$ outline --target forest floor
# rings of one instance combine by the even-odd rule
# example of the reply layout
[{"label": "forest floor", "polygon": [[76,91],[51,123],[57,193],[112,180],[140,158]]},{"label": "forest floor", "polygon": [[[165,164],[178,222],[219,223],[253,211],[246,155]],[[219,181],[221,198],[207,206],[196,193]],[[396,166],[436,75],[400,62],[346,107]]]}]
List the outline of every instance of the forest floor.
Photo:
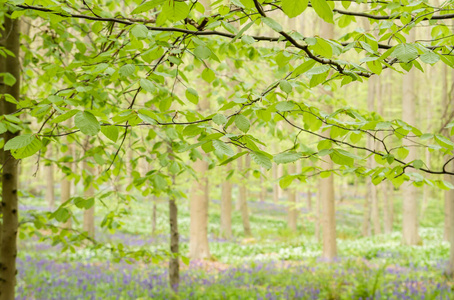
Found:
[{"label": "forest floor", "polygon": [[[288,231],[285,220],[286,212],[285,206],[268,202],[250,202],[251,222],[254,239],[243,239],[241,217],[237,211],[233,217],[233,231],[236,238],[228,242],[218,237],[219,212],[219,201],[212,201],[210,208],[209,233],[212,260],[181,262],[181,280],[179,296],[173,295],[168,286],[167,262],[163,260],[150,263],[132,259],[121,259],[104,248],[76,247],[73,252],[69,251],[62,252],[60,245],[53,246],[48,234],[40,238],[21,235],[18,262],[18,299],[264,299],[454,299],[454,281],[442,276],[449,254],[449,244],[442,239],[442,212],[435,200],[427,209],[428,217],[421,220],[422,226],[420,232],[423,243],[419,246],[402,246],[398,223],[400,216],[396,214],[396,225],[393,233],[361,238],[358,228],[361,223],[360,199],[338,202],[337,221],[339,259],[333,263],[321,261],[321,244],[314,239],[313,214],[302,208],[298,233]],[[96,233],[98,240],[107,245],[123,245],[125,251],[135,251],[145,249],[153,253],[162,253],[168,246],[167,204],[160,201],[157,206],[157,225],[155,235],[151,235],[151,217],[152,206],[151,202],[131,202],[128,206],[129,215],[122,218],[121,228],[114,232],[100,230]],[[179,213],[181,250],[184,255],[188,249],[189,213],[186,205],[181,203]],[[47,211],[42,200],[29,198],[21,202],[22,218]],[[99,207],[96,213],[100,216],[107,212],[107,208]],[[96,221],[101,224],[101,217]]]}]

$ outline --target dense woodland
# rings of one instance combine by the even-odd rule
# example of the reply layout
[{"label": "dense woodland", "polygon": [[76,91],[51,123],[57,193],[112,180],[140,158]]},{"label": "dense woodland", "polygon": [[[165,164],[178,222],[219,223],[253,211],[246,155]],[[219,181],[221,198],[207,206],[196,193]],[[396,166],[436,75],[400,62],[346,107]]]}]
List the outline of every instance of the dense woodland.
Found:
[{"label": "dense woodland", "polygon": [[437,0],[217,0],[128,0],[118,1],[0,0],[0,158],[2,163],[0,221],[0,300],[25,299],[452,299],[454,294],[454,86],[454,2]]}]

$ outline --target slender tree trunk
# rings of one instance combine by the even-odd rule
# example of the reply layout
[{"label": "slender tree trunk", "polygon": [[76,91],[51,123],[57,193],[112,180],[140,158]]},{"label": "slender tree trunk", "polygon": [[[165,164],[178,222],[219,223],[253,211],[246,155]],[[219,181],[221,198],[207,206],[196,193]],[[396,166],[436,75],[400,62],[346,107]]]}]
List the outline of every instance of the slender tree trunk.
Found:
[{"label": "slender tree trunk", "polygon": [[[363,217],[362,236],[369,236],[371,233],[371,226],[372,208],[373,204],[376,200],[376,190],[371,178],[366,178],[366,194],[363,211],[364,215]],[[375,82],[376,76],[372,76],[368,81],[368,90],[367,99],[368,109],[370,112],[375,111]],[[375,143],[371,136],[367,136],[367,148],[371,149],[374,148]],[[367,165],[369,169],[374,168],[374,157],[372,156],[367,159]]]},{"label": "slender tree trunk", "polygon": [[[451,190],[447,191],[444,191],[444,241],[450,241],[450,232],[451,226],[450,221],[454,215],[451,215],[452,205],[452,195]],[[450,101],[449,102],[448,71],[447,67],[444,63],[442,71],[443,74],[442,79],[443,77],[442,95],[442,106],[444,109],[444,114],[442,117],[442,122],[444,123],[448,121],[448,116],[451,114],[448,108]],[[449,139],[451,137],[445,127],[441,130],[445,136]],[[443,179],[449,181],[451,176],[445,174]],[[449,156],[444,156],[443,159],[449,159]]]},{"label": "slender tree trunk", "polygon": [[391,215],[391,210],[392,200],[390,196],[391,193],[388,189],[390,188],[389,184],[386,182],[382,184],[384,184],[384,188],[382,188],[383,194],[383,201],[384,221],[384,232],[389,235],[392,231],[393,227]]},{"label": "slender tree trunk", "polygon": [[[84,179],[85,187],[84,194],[84,198],[86,199],[94,197],[95,193],[95,189],[92,182],[94,181],[95,177],[95,169],[90,166],[85,158],[83,165],[84,172],[88,173]],[[95,204],[91,208],[84,210],[83,217],[83,230],[87,232],[90,238],[95,238],[95,226],[94,222],[95,208]]]},{"label": "slender tree trunk", "polygon": [[[1,208],[3,215],[3,223],[0,246],[0,300],[15,300],[15,295],[17,244],[18,220],[18,195],[17,191],[18,181],[18,162],[9,151],[3,151],[2,196]],[[17,79],[13,86],[9,86],[0,80],[0,114],[5,115],[14,113],[17,109],[16,105],[4,99],[4,94],[9,94],[19,101],[20,95],[20,63],[19,58],[20,36],[20,23],[18,19],[11,20],[8,16],[12,11],[7,11],[4,17],[3,27],[4,31],[0,26],[0,46],[4,47],[15,55],[15,57],[9,56],[6,58],[0,55],[0,73],[8,72]],[[3,135],[5,144],[20,133],[7,131]]]},{"label": "slender tree trunk", "polygon": [[[232,184],[229,179],[225,179],[222,184],[221,205],[221,216],[220,220],[221,224],[220,231],[220,235],[224,238],[230,240],[232,237],[232,229],[231,225],[232,213]],[[231,169],[231,165],[230,163],[226,165],[225,173],[228,174]]]},{"label": "slender tree trunk", "polygon": [[[68,180],[67,174],[63,173],[62,175],[61,192],[61,197],[60,202],[63,203],[69,200],[71,196],[71,191],[72,181]],[[67,153],[71,156],[73,161],[76,159],[73,155],[73,150],[74,146],[67,140],[66,141],[68,145],[68,149]],[[73,167],[74,163],[72,162],[68,162],[64,164],[67,169],[71,170],[70,173],[73,173]],[[70,217],[67,222],[62,226],[65,228],[70,229],[72,226],[72,220]],[[71,128],[71,119],[67,120],[66,125],[69,128]]]},{"label": "slender tree trunk", "polygon": [[[45,167],[46,171],[46,195],[45,197],[48,203],[49,208],[52,210],[56,209],[55,208],[55,200],[54,179],[54,168],[53,163],[51,163]],[[49,145],[47,151],[47,155],[48,159],[52,159],[53,157],[53,149],[52,145],[53,144]]]},{"label": "slender tree trunk", "polygon": [[[450,256],[448,266],[446,272],[447,276],[454,277],[454,218],[450,217],[447,221],[449,225],[448,232],[449,236],[450,250]],[[446,196],[445,201],[449,203],[448,207],[450,211],[448,215],[453,216],[454,216],[454,190],[449,190],[445,192]],[[451,184],[454,184],[454,176],[450,176],[448,180]],[[451,167],[451,171],[453,171],[454,169],[453,167]]]},{"label": "slender tree trunk", "polygon": [[252,233],[251,231],[249,219],[249,215],[247,201],[247,192],[248,174],[247,170],[250,166],[250,157],[248,154],[245,158],[245,168],[243,168],[243,157],[237,158],[239,172],[243,177],[240,182],[239,187],[239,197],[240,209],[242,218],[245,237],[252,237]]},{"label": "slender tree trunk", "polygon": [[[416,187],[411,183],[407,182],[402,185],[403,201],[403,243],[406,245],[417,245],[420,241],[418,230],[418,192]],[[415,96],[414,92],[415,84],[415,70],[413,69],[403,77],[402,116],[402,120],[414,126],[416,122],[415,117]],[[408,148],[409,153],[406,159],[408,162],[417,159],[417,148],[413,147]],[[411,30],[409,38],[410,42],[415,40],[415,31]]]},{"label": "slender tree trunk", "polygon": [[[287,192],[289,205],[287,209],[288,209],[288,225],[290,229],[294,232],[298,231],[297,230],[297,225],[298,211],[296,207],[296,189],[291,186],[287,188]],[[289,175],[295,173],[295,164],[289,164],[287,167],[288,173]]]},{"label": "slender tree trunk", "polygon": [[189,256],[193,259],[204,259],[210,257],[208,238],[208,206],[209,200],[208,179],[207,175],[208,169],[208,163],[204,160],[197,160],[193,166],[195,173],[199,175],[199,179],[192,184],[190,195],[190,235]]},{"label": "slender tree trunk", "polygon": [[[321,242],[321,231],[322,231],[321,227],[322,219],[321,221],[322,208],[322,204],[320,191],[321,190],[317,189],[316,196],[316,210],[315,215],[316,219],[315,224],[315,237],[317,242]],[[318,183],[318,184],[320,188],[320,179]]]},{"label": "slender tree trunk", "polygon": [[[333,261],[337,255],[336,232],[335,205],[334,182],[334,176],[332,173],[331,176],[319,180],[320,199],[322,208],[322,227],[323,249],[323,258],[329,261]],[[321,28],[322,36],[332,39],[334,36],[334,25],[325,22],[322,22]],[[322,169],[327,170],[333,170],[333,163],[329,156],[324,156],[321,165]],[[332,91],[324,90],[323,92],[330,97],[333,97]],[[331,136],[328,129],[321,134],[327,137]],[[332,107],[326,107],[328,114],[332,111]]]},{"label": "slender tree trunk", "polygon": [[279,201],[279,189],[280,189],[278,181],[278,165],[274,164],[272,168],[272,175],[275,182],[273,185],[273,202],[276,203]]},{"label": "slender tree trunk", "polygon": [[306,197],[307,203],[307,209],[310,213],[312,210],[312,194],[311,185],[312,184],[308,183],[307,188],[307,199]]},{"label": "slender tree trunk", "polygon": [[[260,184],[261,188],[260,195],[260,201],[262,202],[266,201],[267,195],[267,188],[265,184],[265,180],[264,176],[261,175],[260,178]],[[264,168],[261,168],[262,172],[264,171]]]},{"label": "slender tree trunk", "polygon": [[[63,177],[61,185],[61,203],[63,203],[69,200],[71,196],[71,183],[67,178],[66,180],[66,175],[62,174]],[[64,225],[64,227],[68,229],[72,227],[72,222],[70,217],[67,222]]]},{"label": "slender tree trunk", "polygon": [[151,224],[152,229],[151,233],[154,238],[156,235],[157,216],[157,211],[156,202],[157,200],[155,196],[153,196],[152,199],[152,213]]},{"label": "slender tree trunk", "polygon": [[[180,278],[179,273],[179,242],[178,219],[178,208],[176,203],[175,194],[170,192],[169,195],[169,210],[170,244],[170,248],[171,256],[169,262],[169,278],[170,286],[175,293],[178,293],[179,282]],[[172,183],[175,187],[176,184],[175,175],[172,175]],[[169,153],[172,153],[170,146]],[[170,160],[175,160],[172,156]]]}]

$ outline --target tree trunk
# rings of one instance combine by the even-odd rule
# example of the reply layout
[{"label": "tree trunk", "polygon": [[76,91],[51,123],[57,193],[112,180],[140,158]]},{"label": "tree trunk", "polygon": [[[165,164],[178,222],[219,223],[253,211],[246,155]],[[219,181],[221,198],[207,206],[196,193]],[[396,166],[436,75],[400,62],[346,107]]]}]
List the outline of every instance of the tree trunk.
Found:
[{"label": "tree trunk", "polygon": [[[45,167],[46,171],[46,195],[45,197],[48,203],[49,208],[53,211],[55,208],[55,200],[54,179],[54,168],[53,163],[51,163]],[[53,157],[53,149],[52,144],[50,144],[47,149],[47,155],[48,159],[52,159]]]},{"label": "tree trunk", "polygon": [[[261,188],[260,195],[260,200],[261,202],[265,202],[267,197],[267,188],[265,183],[265,179],[263,175],[260,175],[260,184]],[[261,168],[261,169],[263,173],[265,169],[263,168]]]},{"label": "tree trunk", "polygon": [[[319,179],[320,189],[320,198],[322,209],[322,227],[323,249],[323,258],[329,261],[333,261],[337,255],[336,234],[335,205],[334,182],[334,176],[332,173],[330,177]],[[333,25],[325,22],[322,22],[321,28],[322,34],[325,38],[334,38],[334,29]],[[324,156],[321,165],[322,169],[327,170],[333,170],[333,163],[329,156]],[[323,92],[331,98],[333,95],[331,90],[323,90]],[[327,137],[331,136],[328,129],[321,134]],[[329,114],[332,110],[332,107],[326,107]]]},{"label": "tree trunk", "polygon": [[[87,158],[85,158],[83,163],[83,167],[84,171],[88,173],[84,179],[85,187],[84,194],[84,198],[87,199],[94,197],[95,189],[92,182],[94,181],[95,177],[95,169],[90,166],[87,161]],[[95,226],[94,221],[95,209],[95,205],[94,205],[88,209],[84,210],[83,217],[83,230],[87,232],[90,238],[95,238]]]},{"label": "tree trunk", "polygon": [[311,212],[312,210],[312,197],[311,184],[308,183],[307,188],[307,199],[306,197],[307,204],[307,208],[308,212]]},{"label": "tree trunk", "polygon": [[[316,207],[315,218],[316,216],[315,225],[315,237],[317,242],[321,242],[321,230],[322,232],[321,225],[322,222],[321,217],[321,213],[322,205],[320,189],[317,189],[316,196]],[[318,184],[320,188],[320,179],[318,183]]]},{"label": "tree trunk", "polygon": [[[421,241],[418,233],[418,196],[417,188],[411,183],[407,182],[402,185],[403,201],[403,244],[408,245],[416,245]],[[413,69],[403,76],[402,116],[402,120],[414,126],[416,122],[415,117],[415,96],[414,92],[415,82],[415,70]],[[409,153],[406,159],[409,162],[417,159],[417,148],[413,147],[409,147]],[[415,40],[415,32],[413,29],[410,33],[409,40],[411,42]]]},{"label": "tree trunk", "polygon": [[[179,243],[178,220],[178,208],[176,203],[175,194],[169,191],[169,210],[170,244],[170,248],[171,256],[169,262],[169,278],[170,286],[175,293],[178,293],[179,281]],[[172,175],[172,185],[176,186],[175,175]],[[172,153],[171,147],[169,145],[169,153]],[[169,159],[174,160],[174,158],[172,157]]]},{"label": "tree trunk", "polygon": [[151,225],[152,229],[151,233],[154,238],[156,235],[157,216],[157,211],[156,202],[157,200],[155,196],[153,196],[152,199],[152,212]]},{"label": "tree trunk", "polygon": [[208,169],[208,162],[204,160],[197,160],[193,166],[194,171],[199,177],[197,181],[192,184],[190,195],[190,233],[189,256],[193,259],[204,259],[210,257],[208,238],[208,208],[209,200],[208,179],[207,175]]},{"label": "tree trunk", "polygon": [[273,185],[273,202],[276,203],[279,201],[279,189],[280,189],[278,181],[278,165],[274,164],[272,167],[272,175],[275,182]]},{"label": "tree trunk", "polygon": [[[18,161],[11,155],[10,151],[3,151],[2,196],[2,202],[1,202],[3,217],[2,223],[3,223],[0,247],[0,300],[15,300],[15,295],[17,244],[18,220],[18,196],[17,192],[18,178]],[[17,110],[16,105],[5,100],[3,94],[9,94],[19,101],[20,95],[20,64],[19,60],[20,34],[20,23],[18,19],[11,20],[8,16],[12,11],[7,11],[4,16],[3,31],[0,26],[0,46],[4,47],[15,55],[15,57],[9,56],[6,58],[0,55],[0,73],[8,72],[17,79],[13,86],[8,86],[4,82],[0,82],[0,110],[2,115],[12,114]],[[5,144],[20,133],[7,131],[3,135]]]},{"label": "tree trunk", "polygon": [[[69,200],[71,196],[71,182],[67,179],[66,175],[62,174],[63,177],[61,185],[61,203],[63,203]],[[68,229],[72,227],[72,222],[70,217],[67,222],[64,224],[64,228],[66,228]]]},{"label": "tree trunk", "polygon": [[251,231],[249,219],[249,215],[247,203],[247,193],[248,173],[247,171],[250,167],[250,157],[248,154],[245,158],[245,166],[243,169],[243,156],[237,159],[240,176],[243,176],[240,181],[239,188],[239,195],[240,211],[241,213],[245,237],[252,237],[252,233]]},{"label": "tree trunk", "polygon": [[[446,272],[447,276],[454,277],[454,218],[450,217],[447,221],[444,222],[449,224],[448,232],[449,236],[450,250],[450,256],[448,266]],[[448,208],[450,211],[448,215],[453,216],[454,216],[454,190],[448,190],[444,192],[446,196],[444,201],[449,203]],[[448,181],[452,184],[454,184],[454,176],[449,176]],[[451,167],[451,171],[453,171],[454,169],[453,167]]]},{"label": "tree trunk", "polygon": [[[298,211],[296,207],[296,192],[295,188],[291,186],[287,188],[288,201],[289,205],[287,209],[288,209],[288,225],[290,229],[294,232],[298,231],[297,230],[297,223]],[[295,164],[289,164],[287,168],[289,176],[295,173]]]},{"label": "tree trunk", "polygon": [[383,206],[384,214],[384,232],[387,234],[392,233],[393,229],[393,217],[392,213],[393,205],[393,188],[389,181],[385,181],[387,182],[384,182],[384,188],[382,188],[383,194],[383,200],[384,208]]},{"label": "tree trunk", "polygon": [[[220,220],[221,224],[220,229],[220,233],[221,237],[226,238],[224,239],[230,240],[232,237],[231,218],[232,220],[232,184],[229,179],[225,179],[222,184],[221,205],[221,215]],[[231,165],[230,163],[226,165],[225,173],[228,174],[231,169]]]},{"label": "tree trunk", "polygon": [[[451,226],[450,221],[454,215],[451,215],[452,205],[451,200],[452,202],[452,195],[451,190],[447,191],[444,191],[444,241],[450,241],[450,232]],[[444,123],[448,121],[448,116],[450,115],[450,111],[448,111],[449,101],[448,74],[448,70],[446,64],[443,65],[442,74],[443,81],[442,88],[442,106],[444,109],[444,114],[442,117],[442,122]],[[443,127],[442,132],[449,140],[450,136],[447,129]],[[449,181],[451,176],[445,174],[443,179]],[[446,160],[449,159],[449,155],[442,157]]]}]

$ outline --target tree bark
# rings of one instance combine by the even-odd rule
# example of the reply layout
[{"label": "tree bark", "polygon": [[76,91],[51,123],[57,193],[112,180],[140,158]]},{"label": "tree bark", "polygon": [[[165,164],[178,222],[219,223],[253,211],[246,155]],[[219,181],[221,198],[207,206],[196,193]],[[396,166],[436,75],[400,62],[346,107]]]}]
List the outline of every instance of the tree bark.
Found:
[{"label": "tree bark", "polygon": [[[61,203],[63,203],[69,200],[71,196],[71,183],[67,178],[65,174],[63,174],[63,179],[61,185]],[[64,224],[64,228],[66,228],[68,229],[72,227],[72,222],[70,217],[67,222]]]},{"label": "tree bark", "polygon": [[276,203],[279,201],[279,189],[280,189],[278,181],[278,165],[274,164],[272,167],[272,175],[275,182],[273,185],[273,202]]},{"label": "tree bark", "polygon": [[[11,155],[10,151],[3,151],[2,196],[1,208],[3,215],[2,221],[3,225],[2,230],[0,246],[0,300],[14,300],[15,296],[17,243],[18,221],[18,196],[17,192],[18,180],[18,161]],[[0,46],[4,47],[15,55],[15,57],[9,56],[6,58],[0,55],[0,73],[7,72],[14,76],[16,80],[15,84],[11,86],[6,85],[3,81],[0,81],[0,110],[2,115],[13,114],[17,110],[16,105],[5,100],[3,94],[9,94],[19,101],[20,95],[20,63],[19,58],[20,36],[20,21],[17,19],[11,20],[8,15],[12,12],[8,10],[4,16],[3,31],[0,27]],[[7,131],[3,135],[5,144],[11,139],[17,136],[20,133]]]},{"label": "tree bark", "polygon": [[308,212],[311,212],[312,210],[312,197],[311,184],[308,183],[307,188],[307,199],[306,197],[307,204],[307,208]]},{"label": "tree bark", "polygon": [[157,200],[155,196],[153,196],[152,199],[152,211],[151,226],[152,228],[151,233],[154,238],[156,235],[157,216],[157,211],[156,202]]},{"label": "tree bark", "polygon": [[[180,279],[179,268],[179,242],[178,219],[178,208],[176,203],[175,194],[169,191],[169,216],[170,238],[170,248],[171,256],[169,262],[169,280],[170,286],[175,293],[178,293],[179,283]],[[172,185],[176,185],[175,175],[172,175]],[[172,153],[171,147],[169,145],[169,153]],[[170,160],[174,160],[173,155]]]},{"label": "tree bark", "polygon": [[[294,232],[298,231],[297,230],[297,225],[298,211],[296,207],[296,189],[291,186],[287,188],[288,201],[289,205],[287,209],[288,209],[288,225],[290,229]],[[290,175],[295,173],[295,164],[292,163],[287,166],[288,174]]]},{"label": "tree bark", "polygon": [[[449,191],[444,191],[444,240],[450,242],[450,231],[451,227],[450,220],[454,215],[451,214],[452,208],[452,195],[451,190],[447,190]],[[444,109],[444,114],[442,117],[442,122],[444,123],[448,121],[449,111],[448,112],[449,101],[448,74],[448,70],[446,64],[443,65],[442,74],[443,81],[442,88],[442,106]],[[449,140],[450,138],[449,134],[446,128],[442,128],[442,132]],[[450,175],[444,175],[444,180],[450,181]],[[444,155],[444,159],[449,159],[449,155],[445,156]]]},{"label": "tree bark", "polygon": [[[84,179],[85,187],[84,194],[84,198],[86,199],[94,197],[95,193],[95,189],[92,182],[94,181],[95,177],[95,169],[90,166],[87,161],[87,158],[85,158],[83,164],[84,172],[87,172]],[[83,230],[87,232],[90,238],[95,238],[95,226],[94,222],[95,208],[95,204],[88,209],[84,210],[83,217]]]},{"label": "tree bark", "polygon": [[[418,195],[417,188],[411,183],[407,182],[402,185],[403,201],[403,244],[408,245],[417,245],[420,241],[418,230]],[[412,125],[415,125],[415,96],[414,92],[415,82],[415,70],[413,69],[403,76],[402,116],[402,120]],[[417,148],[413,147],[409,147],[409,153],[406,159],[408,162],[417,159]],[[409,40],[411,42],[415,40],[415,32],[413,29],[410,33]]]},{"label": "tree bark", "polygon": [[[316,240],[318,243],[321,242],[321,235],[322,227],[321,229],[322,224],[321,215],[322,212],[321,211],[322,207],[321,194],[319,189],[317,189],[316,196],[316,200],[315,225],[315,236]],[[318,186],[320,189],[320,179],[318,182]]]},{"label": "tree bark", "polygon": [[[68,180],[67,176],[66,174],[62,174],[63,177],[61,187],[61,203],[63,203],[70,199],[71,195],[71,191],[72,181]],[[76,148],[70,142],[67,138],[66,141],[68,145],[68,153],[71,157],[72,155],[72,160],[73,162],[69,162],[65,163],[65,167],[71,170],[72,173],[74,173],[74,163],[75,158],[73,149]],[[65,223],[63,227],[68,229],[72,228],[72,220],[70,217],[66,223]],[[66,126],[69,128],[71,128],[72,123],[70,118],[66,122]]]},{"label": "tree bark", "polygon": [[[53,211],[55,208],[55,200],[54,179],[54,168],[53,163],[49,163],[51,164],[45,166],[46,172],[46,195],[45,197],[48,202],[48,204],[49,208]],[[53,148],[51,143],[48,147],[47,151],[47,155],[48,159],[52,159],[53,157]]]},{"label": "tree bark", "polygon": [[243,169],[243,156],[237,159],[240,176],[244,177],[240,179],[239,190],[239,195],[240,211],[241,213],[245,237],[252,237],[252,233],[251,231],[249,219],[249,215],[247,201],[247,191],[248,175],[248,171],[247,171],[250,167],[250,157],[248,154],[245,158],[245,166]]},{"label": "tree bark", "polygon": [[208,169],[208,163],[204,160],[197,160],[193,165],[194,172],[199,176],[198,180],[193,183],[190,194],[190,233],[189,256],[193,259],[202,259],[209,258],[210,256],[208,240],[208,208],[209,200],[208,179],[207,175]]},{"label": "tree bark", "polygon": [[[334,175],[333,174],[326,178],[321,178],[319,182],[320,186],[320,197],[322,209],[322,222],[323,254],[323,258],[329,261],[333,261],[337,256],[336,231],[335,206],[334,181]],[[325,22],[322,22],[321,28],[322,36],[332,39],[334,36],[334,25]],[[333,170],[333,163],[329,156],[325,156],[321,164],[322,169],[327,170]],[[332,97],[333,95],[331,90],[325,90],[323,91],[328,97]],[[322,133],[324,136],[329,137],[329,130],[327,130]],[[327,109],[329,114],[332,110],[328,105]]]},{"label": "tree bark", "polygon": [[[221,205],[221,215],[220,220],[221,224],[220,229],[220,233],[221,237],[226,238],[224,239],[230,240],[232,237],[231,218],[232,220],[232,184],[229,179],[225,179],[222,184]],[[228,174],[231,169],[231,165],[230,163],[226,165],[225,173]]]},{"label": "tree bark", "polygon": [[[264,176],[262,175],[260,175],[260,184],[261,188],[260,193],[260,201],[262,202],[266,201],[267,195],[267,188]],[[263,168],[261,168],[261,169],[263,173],[265,169]]]}]

